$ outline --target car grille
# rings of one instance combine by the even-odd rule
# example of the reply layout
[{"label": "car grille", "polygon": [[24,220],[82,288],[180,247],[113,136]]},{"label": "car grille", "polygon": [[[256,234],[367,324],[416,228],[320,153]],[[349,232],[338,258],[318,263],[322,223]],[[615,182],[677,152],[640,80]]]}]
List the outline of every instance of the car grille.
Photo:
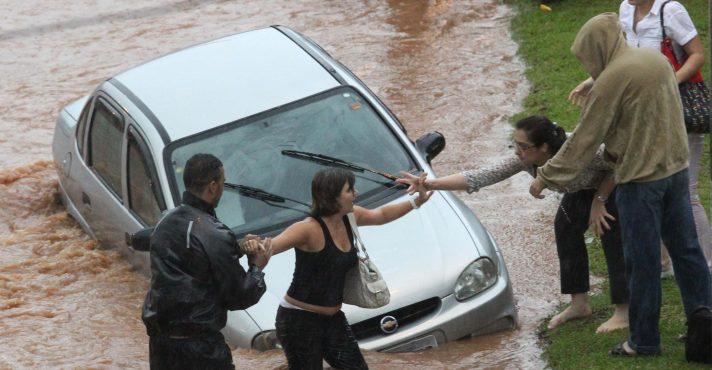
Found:
[{"label": "car grille", "polygon": [[398,328],[400,329],[417,320],[424,317],[438,309],[441,301],[439,298],[431,298],[372,318],[351,325],[351,328],[357,340],[363,339],[379,335],[383,336],[387,335],[380,329],[380,322],[383,317],[388,316],[394,317],[398,322]]}]

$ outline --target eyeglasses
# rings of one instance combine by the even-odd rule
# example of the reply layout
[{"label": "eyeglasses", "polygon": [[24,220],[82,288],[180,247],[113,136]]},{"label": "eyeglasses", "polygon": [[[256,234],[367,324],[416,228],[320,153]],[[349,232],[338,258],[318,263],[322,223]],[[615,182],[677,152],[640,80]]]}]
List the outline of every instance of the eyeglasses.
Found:
[{"label": "eyeglasses", "polygon": [[531,144],[514,141],[513,143],[515,148],[516,148],[521,151],[526,151],[530,149],[535,147],[535,145]]}]

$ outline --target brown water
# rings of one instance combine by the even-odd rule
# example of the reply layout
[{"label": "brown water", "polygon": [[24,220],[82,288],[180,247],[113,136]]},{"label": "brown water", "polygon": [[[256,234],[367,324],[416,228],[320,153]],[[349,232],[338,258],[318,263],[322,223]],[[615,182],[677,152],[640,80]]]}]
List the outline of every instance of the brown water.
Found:
[{"label": "brown water", "polygon": [[[513,12],[495,0],[451,1],[320,2],[135,0],[121,4],[106,0],[9,0],[0,2],[0,368],[147,368],[147,339],[140,317],[140,306],[148,283],[114,252],[103,250],[80,229],[57,202],[56,178],[50,155],[52,132],[57,112],[66,104],[91,91],[100,81],[136,64],[180,48],[225,35],[273,24],[285,24],[311,37],[363,79],[401,119],[413,139],[435,128],[447,136],[447,148],[433,163],[440,175],[492,163],[510,154],[508,117],[517,111],[528,87],[507,27]],[[472,195],[460,194],[497,239],[507,261],[520,313],[520,329],[451,343],[422,353],[394,354],[366,353],[367,360],[374,369],[543,368],[535,331],[537,325],[559,301],[557,265],[551,225],[555,203],[552,196],[541,202],[527,196],[529,179],[523,174]],[[233,353],[238,368],[279,368],[286,364],[279,350],[265,353],[238,349]]]}]

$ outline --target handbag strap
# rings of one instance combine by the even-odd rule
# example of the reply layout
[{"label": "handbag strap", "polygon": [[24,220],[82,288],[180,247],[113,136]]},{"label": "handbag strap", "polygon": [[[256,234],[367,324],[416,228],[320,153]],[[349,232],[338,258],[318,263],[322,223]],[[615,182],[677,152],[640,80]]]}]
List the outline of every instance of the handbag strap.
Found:
[{"label": "handbag strap", "polygon": [[660,21],[662,32],[662,39],[665,40],[667,36],[666,35],[664,24],[664,6],[673,0],[667,0],[669,1],[665,1],[661,6],[660,11]]},{"label": "handbag strap", "polygon": [[369,257],[359,233],[358,226],[356,221],[355,214],[352,212],[347,215],[351,228],[355,240],[354,245],[357,249],[357,253],[359,251],[369,260]]},{"label": "handbag strap", "polygon": [[[676,71],[680,69],[687,59],[687,55],[683,51],[684,58],[681,63],[678,59],[673,49],[672,45],[672,41],[667,37],[664,24],[664,11],[665,5],[673,0],[667,0],[661,5],[660,10],[660,21],[662,33],[662,43],[668,45],[670,55],[665,55],[670,61]],[[704,80],[701,74],[701,68],[691,76],[684,82],[703,82]]]}]

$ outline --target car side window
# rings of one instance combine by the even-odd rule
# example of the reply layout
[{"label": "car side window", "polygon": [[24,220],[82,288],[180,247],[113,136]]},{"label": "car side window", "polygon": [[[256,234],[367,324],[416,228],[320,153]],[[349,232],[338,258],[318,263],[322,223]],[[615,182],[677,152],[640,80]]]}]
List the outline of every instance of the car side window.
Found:
[{"label": "car side window", "polygon": [[162,215],[162,211],[166,208],[153,166],[153,162],[142,139],[129,128],[128,140],[127,157],[128,193],[129,207],[131,211],[143,221],[146,225],[151,226],[155,225]]},{"label": "car side window", "polygon": [[109,107],[107,103],[102,99],[97,98],[89,129],[89,164],[119,198],[121,193],[121,166],[123,135],[124,126],[123,117]]},{"label": "car side window", "polygon": [[84,153],[84,141],[87,124],[88,118],[88,113],[90,109],[91,105],[91,99],[89,99],[85,105],[79,118],[78,123],[76,134],[77,145],[78,149],[79,155],[83,157]]}]

